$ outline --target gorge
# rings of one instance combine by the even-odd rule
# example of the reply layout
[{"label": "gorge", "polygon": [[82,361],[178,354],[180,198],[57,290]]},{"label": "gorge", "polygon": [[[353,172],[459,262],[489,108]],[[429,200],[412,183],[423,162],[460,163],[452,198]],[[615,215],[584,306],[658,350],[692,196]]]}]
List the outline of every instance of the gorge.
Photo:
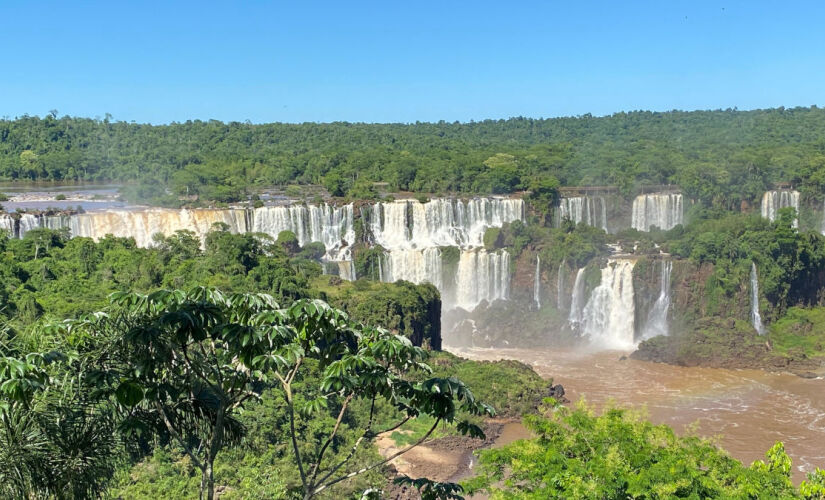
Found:
[{"label": "gorge", "polygon": [[[374,281],[430,283],[440,291],[442,308],[429,310],[432,316],[407,316],[397,322],[416,322],[417,342],[427,337],[426,327],[440,312],[445,347],[464,356],[479,359],[513,358],[528,362],[544,375],[553,376],[572,389],[569,394],[603,406],[610,394],[624,405],[648,405],[653,420],[682,428],[698,418],[702,434],[725,433],[725,445],[738,459],[757,459],[771,438],[785,439],[796,464],[795,478],[822,461],[811,443],[823,443],[825,431],[817,425],[818,405],[810,396],[818,381],[789,379],[790,375],[734,372],[656,364],[634,358],[618,360],[650,340],[681,335],[706,315],[719,315],[721,328],[740,321],[766,335],[777,319],[765,305],[774,292],[751,260],[746,271],[734,267],[722,275],[732,283],[732,294],[721,297],[723,309],[714,311],[702,288],[712,281],[712,269],[668,248],[659,248],[655,228],[686,223],[681,193],[646,193],[624,202],[605,196],[582,200],[582,219],[558,228],[538,226],[537,208],[529,198],[495,196],[472,198],[442,198],[277,205],[212,209],[121,208],[81,213],[21,213],[0,215],[0,225],[18,239],[34,230],[67,228],[71,235],[101,240],[106,234],[133,238],[139,247],[154,247],[154,234],[189,230],[202,242],[217,223],[229,233],[261,233],[276,241],[284,230],[294,234],[298,245],[321,244],[325,272],[351,281],[350,290]],[[794,414],[801,424],[784,434],[769,426],[772,418],[789,412],[761,400],[768,397],[808,404],[811,412]],[[561,200],[553,209],[550,227],[564,205],[578,206]],[[751,440],[733,424],[738,424],[759,438]],[[321,277],[315,281],[331,288],[334,280]],[[758,408],[758,416],[748,417],[745,406]],[[720,384],[714,391],[703,388],[702,383]],[[380,294],[368,307],[380,307]],[[782,390],[791,391],[786,400],[779,396]],[[753,224],[768,224],[756,215]]]},{"label": "gorge", "polygon": [[[282,231],[292,231],[301,247],[313,242],[323,244],[327,271],[349,281],[362,277],[357,268],[373,279],[385,282],[405,281],[433,284],[441,293],[444,312],[459,309],[472,314],[480,305],[485,310],[498,301],[527,300],[537,312],[551,300],[550,307],[564,321],[553,323],[600,349],[632,349],[641,340],[668,334],[672,311],[671,282],[673,260],[668,257],[653,261],[659,273],[655,283],[652,277],[643,294],[634,290],[634,268],[637,256],[610,249],[571,271],[563,257],[553,269],[543,274],[544,260],[538,252],[522,249],[534,262],[529,297],[518,280],[515,298],[512,281],[519,265],[511,247],[497,248],[489,238],[513,222],[525,223],[528,219],[528,205],[522,198],[508,197],[404,199],[376,202],[270,205],[255,208],[189,209],[144,208],[114,209],[76,213],[32,213],[0,214],[0,226],[19,239],[35,228],[67,228],[71,236],[89,237],[97,241],[107,234],[134,238],[138,247],[150,247],[155,233],[170,234],[180,230],[192,231],[201,241],[216,223],[232,233],[262,233],[276,240]],[[609,222],[605,195],[562,197],[554,211],[557,223],[565,219],[606,230],[609,223],[619,231],[623,220],[642,232],[655,227],[667,229],[684,222],[684,209],[681,192],[645,193],[633,198],[629,218]],[[766,192],[762,212],[776,204],[798,203],[798,197],[783,191]],[[756,275],[752,271],[750,320],[759,332],[764,328],[758,311]],[[543,280],[553,280],[554,286],[543,286]],[[444,337],[450,343],[449,324]],[[366,261],[356,258],[364,252]]]}]

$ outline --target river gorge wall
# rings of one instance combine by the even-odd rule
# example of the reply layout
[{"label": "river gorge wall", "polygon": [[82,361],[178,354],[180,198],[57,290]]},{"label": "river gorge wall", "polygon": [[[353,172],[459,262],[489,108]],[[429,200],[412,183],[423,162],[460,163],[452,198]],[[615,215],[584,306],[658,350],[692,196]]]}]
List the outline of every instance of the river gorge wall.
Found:
[{"label": "river gorge wall", "polygon": [[[523,199],[512,197],[479,197],[466,199],[452,198],[416,199],[338,204],[267,206],[257,208],[189,209],[136,208],[73,214],[0,214],[0,228],[19,238],[36,228],[67,229],[71,235],[99,239],[108,234],[134,238],[138,246],[152,246],[154,234],[188,230],[201,239],[217,225],[233,233],[261,233],[275,239],[283,231],[293,232],[301,247],[312,242],[324,244],[328,272],[349,280],[365,277],[384,282],[405,281],[434,284],[441,296],[445,342],[463,345],[547,345],[585,343],[597,348],[631,349],[643,339],[677,332],[710,315],[749,321],[755,310],[762,313],[767,305],[758,293],[754,304],[751,280],[743,279],[738,291],[727,296],[708,296],[706,283],[714,268],[662,255],[624,255],[614,250],[580,266],[543,257],[529,246],[514,254],[511,247],[499,248],[485,240],[489,230],[527,222],[532,210]],[[613,233],[631,228],[638,230],[667,229],[685,222],[688,203],[680,192],[644,193],[629,201],[615,194],[594,193],[563,197],[553,211],[553,224],[582,223]],[[766,207],[799,204],[798,195],[766,193]],[[761,316],[769,323],[772,319],[769,313]]]}]

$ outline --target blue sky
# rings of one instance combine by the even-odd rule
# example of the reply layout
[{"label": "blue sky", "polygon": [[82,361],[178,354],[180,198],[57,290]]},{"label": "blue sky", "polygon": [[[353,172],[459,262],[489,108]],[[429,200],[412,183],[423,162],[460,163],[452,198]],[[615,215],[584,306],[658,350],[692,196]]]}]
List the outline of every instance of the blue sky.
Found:
[{"label": "blue sky", "polygon": [[547,117],[636,110],[752,108],[825,104],[825,2],[692,1],[622,2],[459,2],[455,1],[377,2],[208,2],[44,2],[0,0],[0,26],[5,46],[0,59],[0,116],[44,115],[53,108],[64,114],[98,117],[110,112],[118,120],[158,123],[202,119],[272,122],[335,121],[398,122],[500,118],[514,116]]}]

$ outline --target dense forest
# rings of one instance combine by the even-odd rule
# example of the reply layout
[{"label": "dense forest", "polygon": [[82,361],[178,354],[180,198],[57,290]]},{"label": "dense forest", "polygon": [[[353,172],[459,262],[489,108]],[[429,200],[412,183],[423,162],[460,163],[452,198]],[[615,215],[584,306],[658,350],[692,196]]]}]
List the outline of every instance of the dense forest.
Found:
[{"label": "dense forest", "polygon": [[114,121],[108,114],[103,120],[60,116],[55,110],[43,118],[31,116],[0,120],[0,180],[113,181],[133,184],[128,194],[130,198],[174,203],[180,195],[199,195],[203,200],[229,202],[244,199],[257,188],[291,184],[323,184],[332,195],[363,199],[375,196],[373,182],[387,182],[389,191],[401,190],[428,193],[508,193],[544,182],[565,185],[616,185],[627,195],[643,185],[677,184],[689,197],[724,208],[738,208],[742,202],[753,203],[774,182],[791,182],[807,200],[821,200],[825,187],[825,110],[815,107],[786,109],[649,112],[620,113],[604,117],[586,116],[548,119],[517,118],[465,123],[366,124],[354,123],[257,124],[192,121],[157,126]]},{"label": "dense forest", "polygon": [[[780,442],[749,467],[730,457],[713,442],[649,423],[634,411],[609,407],[599,415],[585,403],[564,407],[563,392],[520,362],[470,362],[441,351],[442,297],[431,283],[380,282],[385,249],[371,245],[362,204],[355,203],[353,266],[359,279],[351,282],[326,274],[324,243],[299,244],[295,234],[234,233],[220,222],[203,236],[187,230],[155,235],[147,249],[128,237],[72,238],[67,229],[32,228],[16,239],[0,231],[0,491],[3,498],[380,498],[458,499],[481,490],[497,498],[825,498],[825,472],[815,469],[800,486],[791,482],[791,461]],[[486,303],[475,312],[445,311],[445,322],[474,324],[468,345],[556,347],[581,341],[562,306],[538,308],[532,296],[543,285],[553,299],[570,294],[573,276],[583,275],[582,291],[596,289],[608,259],[617,253],[634,261],[639,297],[659,293],[662,256],[673,261],[675,310],[670,334],[642,341],[636,358],[689,365],[712,358],[721,366],[761,368],[800,359],[805,370],[825,359],[825,242],[818,219],[825,188],[825,110],[813,107],[747,111],[639,112],[540,120],[523,118],[465,123],[368,124],[255,124],[192,121],[158,126],[48,114],[0,120],[0,181],[118,182],[126,199],[162,205],[214,205],[249,200],[271,188],[322,185],[330,195],[355,200],[390,199],[400,191],[414,191],[422,201],[436,194],[503,194],[526,190],[524,218],[485,229],[482,251],[508,253],[514,299]],[[613,232],[555,217],[560,186],[613,185],[606,212],[629,212],[629,197],[648,186],[676,185],[689,201],[684,221],[667,230],[638,231],[627,224]],[[475,477],[458,484],[406,477],[388,464],[390,451],[438,441],[488,446],[494,416],[523,420],[534,438],[481,452]],[[802,214],[783,207],[771,221],[752,211],[767,188],[790,184],[802,195]],[[438,248],[444,270],[454,272],[461,254],[458,247]],[[770,328],[758,333],[746,319],[753,302]],[[758,266],[760,285],[755,301],[748,301],[750,272]]]}]

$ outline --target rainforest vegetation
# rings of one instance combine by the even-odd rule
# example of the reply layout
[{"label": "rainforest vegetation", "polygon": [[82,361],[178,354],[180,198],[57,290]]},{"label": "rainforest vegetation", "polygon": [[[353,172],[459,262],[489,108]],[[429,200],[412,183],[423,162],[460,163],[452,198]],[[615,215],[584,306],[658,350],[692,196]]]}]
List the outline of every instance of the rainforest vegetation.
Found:
[{"label": "rainforest vegetation", "polygon": [[[825,498],[825,475],[817,469],[799,488],[790,483],[790,460],[779,443],[768,451],[766,461],[744,466],[708,441],[650,424],[633,412],[613,407],[598,416],[584,404],[568,409],[549,399],[552,384],[519,362],[474,363],[441,352],[441,299],[435,286],[377,282],[382,248],[365,246],[363,220],[353,247],[356,282],[325,274],[322,243],[298,244],[296,235],[234,234],[219,224],[202,240],[188,230],[155,237],[152,248],[139,248],[131,238],[70,238],[66,230],[31,229],[19,240],[0,233],[0,496],[4,498],[305,498],[376,497],[393,479],[429,498],[453,498],[483,490],[498,498]],[[488,230],[482,239],[486,251],[508,250],[514,274],[527,262],[530,273],[583,268],[588,290],[599,284],[599,264],[616,248],[637,258],[636,271],[642,275],[664,251],[675,260],[674,281],[689,292],[674,317],[674,335],[646,340],[639,349],[648,359],[689,364],[714,358],[721,367],[736,359],[787,368],[787,359],[821,360],[825,354],[825,240],[810,206],[821,207],[825,186],[825,110],[814,107],[749,111],[637,112],[598,117],[400,124],[255,124],[196,121],[158,126],[48,114],[0,120],[0,181],[116,182],[128,200],[171,206],[244,202],[273,187],[287,187],[287,195],[310,192],[318,184],[331,196],[367,201],[400,190],[423,197],[450,193],[490,195],[526,190],[527,219]],[[486,419],[494,415],[524,419],[536,438],[482,452],[479,475],[460,486],[397,476],[373,443],[386,430],[398,444],[415,445],[432,436],[481,436]],[[552,219],[562,186],[613,185],[624,202],[644,186],[676,185],[691,202],[685,221],[668,231],[606,233],[599,228]],[[490,335],[518,335],[521,341],[546,339],[545,330],[568,320],[551,306],[535,313],[496,307],[523,307],[510,301],[487,308]],[[783,208],[774,222],[752,213],[764,190],[785,182],[801,192],[805,215]],[[759,270],[761,309],[770,327],[763,338],[745,320],[748,276],[754,264]],[[458,249],[442,248],[445,268],[458,264]]]},{"label": "rainforest vegetation", "polygon": [[616,185],[627,195],[642,185],[676,184],[690,197],[714,206],[737,209],[742,202],[753,203],[774,182],[792,182],[806,198],[821,200],[825,189],[825,110],[814,107],[789,109],[646,112],[619,113],[604,117],[585,116],[548,119],[517,118],[465,123],[364,124],[356,123],[253,124],[194,121],[157,126],[116,121],[108,115],[102,119],[60,117],[56,110],[43,117],[29,116],[0,120],[0,180],[111,181],[131,184],[126,193],[130,199],[176,204],[180,195],[198,195],[206,201],[242,201],[257,188],[291,184],[322,184],[333,195],[362,199],[376,196],[373,182],[388,182],[387,189],[428,193],[508,193],[546,183],[564,185]]}]

